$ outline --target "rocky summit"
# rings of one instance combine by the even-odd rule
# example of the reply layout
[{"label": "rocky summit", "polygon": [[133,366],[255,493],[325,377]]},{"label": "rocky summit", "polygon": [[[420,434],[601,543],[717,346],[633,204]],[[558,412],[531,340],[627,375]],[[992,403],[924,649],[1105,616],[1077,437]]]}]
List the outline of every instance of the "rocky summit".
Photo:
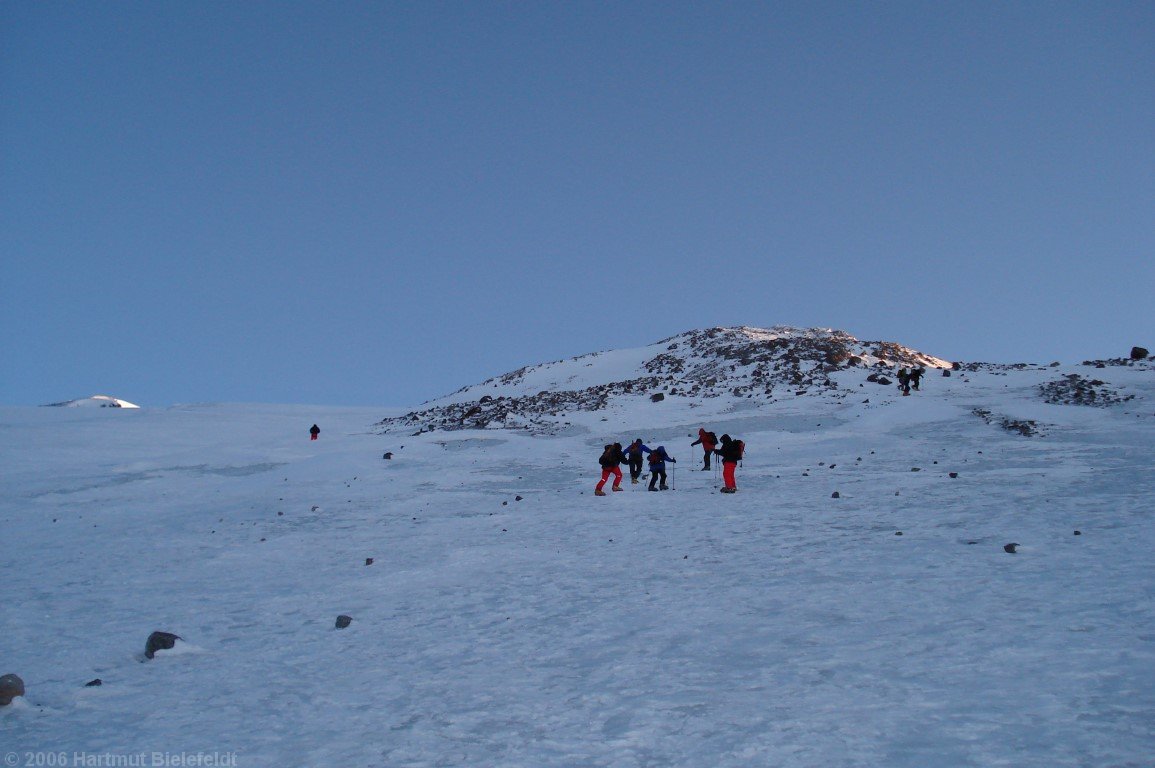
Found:
[{"label": "rocky summit", "polygon": [[822,394],[836,396],[848,383],[836,380],[835,374],[860,368],[862,382],[878,372],[907,366],[949,370],[953,363],[890,341],[862,341],[841,330],[777,326],[767,329],[744,326],[713,328],[682,333],[643,348],[592,353],[567,360],[525,367],[462,389],[449,396],[425,404],[425,408],[379,423],[385,431],[403,430],[429,431],[491,428],[524,429],[537,433],[552,433],[568,427],[567,414],[605,410],[618,399],[645,398],[657,403],[674,397],[701,400],[740,398],[757,403],[783,398]]}]

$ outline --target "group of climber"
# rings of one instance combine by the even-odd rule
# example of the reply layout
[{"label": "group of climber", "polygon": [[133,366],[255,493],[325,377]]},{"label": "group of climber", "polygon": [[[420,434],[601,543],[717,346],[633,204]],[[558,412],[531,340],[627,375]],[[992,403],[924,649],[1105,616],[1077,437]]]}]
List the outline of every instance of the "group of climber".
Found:
[{"label": "group of climber", "polygon": [[649,491],[668,491],[666,467],[666,462],[677,463],[668,453],[663,445],[651,450],[639,437],[624,449],[620,443],[606,444],[598,463],[602,466],[602,476],[595,490],[595,495],[605,496],[604,487],[608,479],[613,476],[612,491],[622,491],[621,483],[624,476],[619,466],[624,463],[629,466],[631,483],[638,484],[643,471],[643,464],[648,462],[650,473]]},{"label": "group of climber", "polygon": [[[648,462],[650,473],[649,491],[668,491],[666,463],[678,463],[669,455],[664,446],[651,449],[638,437],[624,449],[621,443],[606,444],[598,461],[603,471],[595,489],[595,495],[606,496],[604,488],[608,480],[613,476],[612,491],[622,491],[623,474],[620,467],[623,463],[629,465],[631,484],[637,484],[642,474],[644,463]],[[690,446],[702,445],[704,453],[703,471],[711,470],[711,456],[718,455],[722,461],[724,486],[721,493],[733,493],[737,492],[735,470],[744,453],[744,443],[725,434],[719,440],[714,433],[701,427],[698,438]]]},{"label": "group of climber", "polygon": [[904,396],[909,396],[912,388],[917,391],[919,390],[921,378],[926,372],[925,367],[914,368],[904,367],[897,373],[898,385]]}]

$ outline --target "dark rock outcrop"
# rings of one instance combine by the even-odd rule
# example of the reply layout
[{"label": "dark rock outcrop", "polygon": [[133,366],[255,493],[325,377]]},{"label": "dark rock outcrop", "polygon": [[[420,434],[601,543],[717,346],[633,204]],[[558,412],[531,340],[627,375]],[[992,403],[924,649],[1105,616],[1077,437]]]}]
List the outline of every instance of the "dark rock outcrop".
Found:
[{"label": "dark rock outcrop", "polygon": [[160,631],[154,631],[149,636],[146,642],[145,657],[148,659],[152,659],[157,651],[172,649],[175,645],[175,641],[183,639],[176,635],[168,632]]},{"label": "dark rock outcrop", "polygon": [[24,682],[19,676],[10,673],[0,676],[0,706],[7,706],[17,697],[25,696],[25,687]]}]

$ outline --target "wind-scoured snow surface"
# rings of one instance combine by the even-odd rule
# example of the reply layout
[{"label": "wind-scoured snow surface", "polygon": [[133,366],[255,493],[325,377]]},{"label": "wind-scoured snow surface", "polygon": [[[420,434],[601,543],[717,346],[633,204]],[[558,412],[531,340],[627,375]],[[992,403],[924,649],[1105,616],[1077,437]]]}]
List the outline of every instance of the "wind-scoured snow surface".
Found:
[{"label": "wind-scoured snow surface", "polygon": [[[382,410],[226,405],[149,410],[0,408],[0,584],[0,672],[21,675],[27,695],[0,710],[0,753],[235,753],[237,766],[904,766],[1151,766],[1155,746],[1155,373],[1149,365],[978,366],[946,376],[932,370],[912,397],[865,380],[869,367],[829,372],[837,388],[771,399],[619,396],[597,411],[569,413],[564,434],[537,437],[506,429],[379,433]],[[639,437],[678,458],[671,492],[651,493],[626,481],[624,493],[593,497],[601,445]],[[742,438],[748,445],[735,496],[722,495],[692,442],[700,425]],[[1100,390],[1107,407],[1047,402],[1057,381]],[[143,662],[144,641],[154,629],[177,633],[184,642]],[[339,613],[353,617],[346,630],[333,627]]]}]

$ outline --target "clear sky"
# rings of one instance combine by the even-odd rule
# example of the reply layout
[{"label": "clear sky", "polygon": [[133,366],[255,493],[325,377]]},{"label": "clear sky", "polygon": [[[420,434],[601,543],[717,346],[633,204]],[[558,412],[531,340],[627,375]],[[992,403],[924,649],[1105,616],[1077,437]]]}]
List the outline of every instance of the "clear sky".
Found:
[{"label": "clear sky", "polygon": [[899,341],[945,359],[1046,362],[1126,355],[1133,344],[1155,347],[1155,2],[43,2],[0,0],[0,404],[38,404],[101,393],[148,405],[214,401],[409,406],[527,364],[648,343],[687,330],[718,325],[836,327],[862,338]]}]

